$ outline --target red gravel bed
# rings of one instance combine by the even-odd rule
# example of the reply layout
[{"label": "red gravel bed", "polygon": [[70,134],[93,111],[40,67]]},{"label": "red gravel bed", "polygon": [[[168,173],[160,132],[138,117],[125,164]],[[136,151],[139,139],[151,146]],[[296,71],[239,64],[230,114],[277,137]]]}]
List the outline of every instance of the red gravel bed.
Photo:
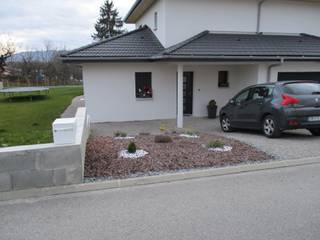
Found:
[{"label": "red gravel bed", "polygon": [[[149,153],[147,156],[137,159],[124,159],[118,157],[118,153],[122,150],[126,149],[131,140],[115,140],[111,137],[100,137],[90,138],[87,144],[85,167],[85,177],[127,178],[135,174],[147,174],[151,172],[175,171],[179,170],[199,168],[218,167],[229,165],[234,165],[246,162],[262,161],[271,159],[272,157],[261,151],[253,147],[235,140],[228,139],[218,136],[207,134],[201,134],[199,139],[189,139],[181,137],[177,135],[171,135],[173,143],[154,143],[154,136],[137,136],[134,141],[139,149],[145,150]],[[232,152],[217,152],[209,151],[203,146],[213,140],[219,140],[229,146],[233,147]]]}]

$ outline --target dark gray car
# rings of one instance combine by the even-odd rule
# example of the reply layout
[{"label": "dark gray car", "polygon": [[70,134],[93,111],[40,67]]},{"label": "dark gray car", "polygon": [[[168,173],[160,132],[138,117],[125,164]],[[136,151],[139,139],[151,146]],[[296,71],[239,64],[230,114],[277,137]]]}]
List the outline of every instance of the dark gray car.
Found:
[{"label": "dark gray car", "polygon": [[251,129],[262,130],[267,137],[274,138],[281,136],[282,131],[294,129],[308,129],[314,136],[320,136],[320,84],[316,82],[306,81],[288,81],[284,82],[280,82],[267,84],[263,84],[251,86],[243,90],[228,102],[229,103],[220,110],[220,119],[221,127],[224,132],[230,132],[236,129]]}]

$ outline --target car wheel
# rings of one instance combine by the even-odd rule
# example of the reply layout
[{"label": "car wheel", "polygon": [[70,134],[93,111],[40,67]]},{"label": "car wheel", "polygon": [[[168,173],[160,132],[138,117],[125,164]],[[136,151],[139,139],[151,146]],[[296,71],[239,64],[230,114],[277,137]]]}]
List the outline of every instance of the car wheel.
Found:
[{"label": "car wheel", "polygon": [[320,129],[308,129],[311,133],[313,136],[320,136]]},{"label": "car wheel", "polygon": [[229,117],[226,115],[224,115],[221,120],[220,122],[221,128],[223,132],[231,132],[235,130],[231,127],[231,122]]},{"label": "car wheel", "polygon": [[279,125],[277,121],[272,115],[269,115],[265,117],[263,121],[263,132],[266,137],[271,138],[278,138],[280,137],[282,132],[281,131],[279,127]]}]

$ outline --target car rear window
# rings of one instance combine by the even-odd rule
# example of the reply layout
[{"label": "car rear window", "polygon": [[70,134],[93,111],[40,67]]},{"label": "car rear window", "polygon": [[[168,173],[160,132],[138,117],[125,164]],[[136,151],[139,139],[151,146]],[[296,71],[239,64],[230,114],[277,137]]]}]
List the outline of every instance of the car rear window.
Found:
[{"label": "car rear window", "polygon": [[287,83],[289,84],[285,84],[283,88],[284,93],[295,95],[311,95],[320,94],[320,84],[316,83]]}]

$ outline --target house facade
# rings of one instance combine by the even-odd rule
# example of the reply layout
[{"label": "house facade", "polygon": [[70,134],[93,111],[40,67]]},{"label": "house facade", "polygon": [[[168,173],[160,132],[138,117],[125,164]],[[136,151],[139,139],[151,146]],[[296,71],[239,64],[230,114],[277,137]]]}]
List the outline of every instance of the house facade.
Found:
[{"label": "house facade", "polygon": [[79,48],[62,56],[64,61],[81,64],[83,68],[84,90],[88,112],[94,122],[133,121],[139,120],[170,119],[177,118],[177,127],[183,127],[183,116],[188,115],[204,118],[207,114],[206,106],[211,99],[215,99],[219,108],[244,87],[254,84],[273,81],[292,80],[320,80],[320,1],[286,0],[198,0],[137,0],[125,18],[126,23],[135,24],[136,30],[114,38]]}]

